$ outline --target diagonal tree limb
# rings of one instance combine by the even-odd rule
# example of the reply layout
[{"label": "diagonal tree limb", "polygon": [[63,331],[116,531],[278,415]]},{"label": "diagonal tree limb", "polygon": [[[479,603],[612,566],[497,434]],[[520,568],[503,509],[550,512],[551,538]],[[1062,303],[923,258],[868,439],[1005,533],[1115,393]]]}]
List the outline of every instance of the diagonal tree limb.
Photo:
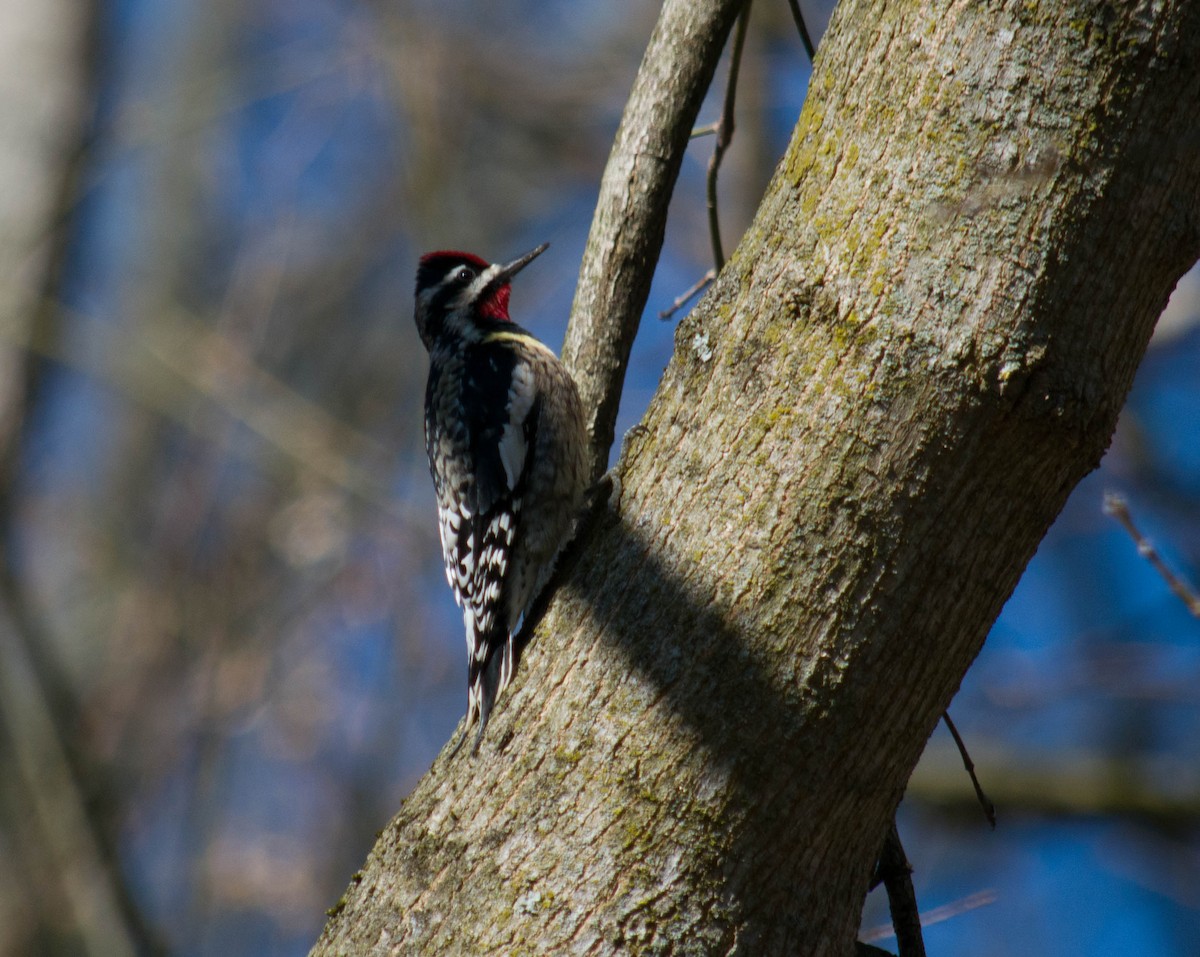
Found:
[{"label": "diagonal tree limb", "polygon": [[585,409],[589,410],[593,460],[593,480],[603,474],[612,442],[626,367],[663,241],[669,202],[696,116],[713,77],[722,49],[744,0],[667,0],[645,53],[604,173],[562,355],[578,384]]}]

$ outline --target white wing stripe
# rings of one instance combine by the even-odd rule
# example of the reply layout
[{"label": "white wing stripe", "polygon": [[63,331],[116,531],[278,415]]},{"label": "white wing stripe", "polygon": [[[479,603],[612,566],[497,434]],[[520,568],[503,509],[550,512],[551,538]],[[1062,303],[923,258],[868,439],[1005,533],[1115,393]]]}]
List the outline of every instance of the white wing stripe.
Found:
[{"label": "white wing stripe", "polygon": [[532,369],[527,363],[519,362],[514,369],[507,404],[509,419],[504,428],[499,443],[499,452],[509,491],[514,490],[520,478],[525,463],[527,448],[524,431],[524,426],[535,399],[535,387]]}]

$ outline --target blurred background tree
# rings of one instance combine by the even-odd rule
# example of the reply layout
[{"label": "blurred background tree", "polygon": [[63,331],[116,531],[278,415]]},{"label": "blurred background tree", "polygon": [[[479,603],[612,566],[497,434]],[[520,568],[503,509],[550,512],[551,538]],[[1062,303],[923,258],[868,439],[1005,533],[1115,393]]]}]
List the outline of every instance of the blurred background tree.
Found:
[{"label": "blurred background tree", "polygon": [[[6,2],[0,61],[0,366],[0,954],[303,954],[378,831],[451,733],[464,708],[460,620],[443,580],[419,425],[425,360],[410,319],[414,260],[425,249],[458,246],[498,259],[550,239],[554,248],[522,279],[520,312],[546,342],[560,344],[603,163],[657,6],[318,0],[182,3]],[[997,833],[983,825],[948,735],[936,733],[900,815],[923,908],[955,916],[926,931],[930,953],[1187,954],[1200,934],[1200,625],[1100,507],[1105,489],[1121,490],[1169,563],[1192,582],[1200,576],[1200,288],[1194,272],[1172,300],[1102,469],[1081,485],[1002,616],[952,710],[1001,809]],[[785,4],[759,4],[750,25],[739,87],[738,134],[721,174],[723,226],[728,249],[747,222],[798,115],[810,69]],[[711,143],[698,140],[685,164],[649,310],[663,309],[710,266],[703,177]],[[634,350],[618,431],[639,419],[672,347],[672,326],[648,316]],[[869,901],[864,931],[887,922],[882,902]],[[804,4],[809,28],[818,36],[829,10]],[[716,119],[719,88],[701,114]]]}]

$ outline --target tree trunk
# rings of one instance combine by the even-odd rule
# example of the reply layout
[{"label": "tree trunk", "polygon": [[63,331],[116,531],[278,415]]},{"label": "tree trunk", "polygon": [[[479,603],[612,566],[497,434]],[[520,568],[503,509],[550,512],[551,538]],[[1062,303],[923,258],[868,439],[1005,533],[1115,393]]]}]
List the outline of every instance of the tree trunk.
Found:
[{"label": "tree trunk", "polygon": [[1076,482],[1099,462],[1155,321],[1175,281],[1200,252],[1200,7],[1191,3],[847,2],[834,14],[795,135],[749,231],[710,293],[677,330],[676,352],[643,423],[625,443],[618,495],[592,528],[491,726],[480,757],[441,757],[407,800],[334,912],[313,954],[850,954],[876,853],[921,750],[1034,550]]}]

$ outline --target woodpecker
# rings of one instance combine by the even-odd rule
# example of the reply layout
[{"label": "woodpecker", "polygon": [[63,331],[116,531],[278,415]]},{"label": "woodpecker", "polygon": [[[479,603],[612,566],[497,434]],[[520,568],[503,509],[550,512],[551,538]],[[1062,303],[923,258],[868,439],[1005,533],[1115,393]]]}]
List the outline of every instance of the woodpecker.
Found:
[{"label": "woodpecker", "polygon": [[476,752],[498,696],[507,686],[515,673],[513,631],[551,576],[558,556],[573,534],[587,486],[587,432],[581,400],[572,377],[552,351],[508,316],[511,279],[549,246],[544,244],[510,262],[492,265],[475,255],[454,251],[432,252],[421,257],[417,274],[415,322],[430,359],[424,418],[426,447],[437,500],[440,536],[446,575],[463,615],[468,655],[468,707],[463,739],[474,722],[479,724],[474,746]]}]

